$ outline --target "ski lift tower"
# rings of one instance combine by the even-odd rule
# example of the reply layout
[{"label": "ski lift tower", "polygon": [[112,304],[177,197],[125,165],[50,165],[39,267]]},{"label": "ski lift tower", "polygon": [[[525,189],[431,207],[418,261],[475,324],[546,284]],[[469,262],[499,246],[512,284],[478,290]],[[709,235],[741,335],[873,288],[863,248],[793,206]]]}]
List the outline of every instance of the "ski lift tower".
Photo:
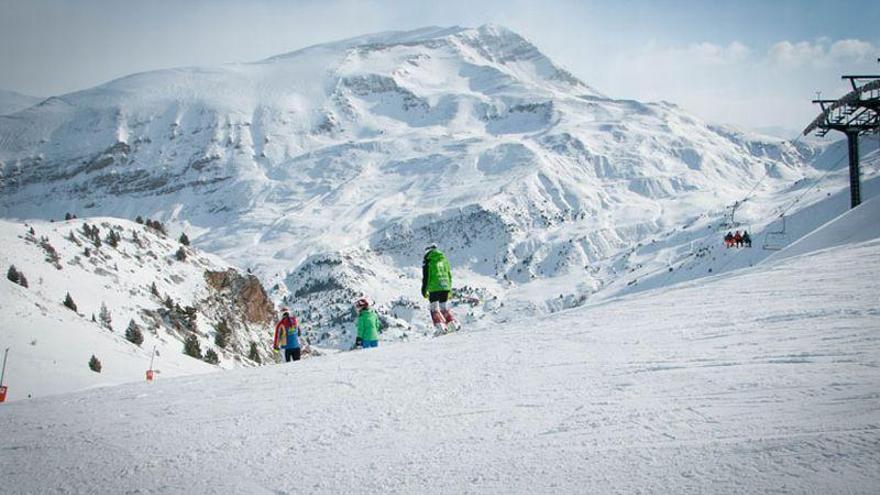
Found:
[{"label": "ski lift tower", "polygon": [[858,147],[860,135],[871,134],[880,132],[880,75],[845,75],[841,78],[849,80],[853,90],[837,100],[815,99],[812,103],[820,105],[822,111],[803,132],[805,136],[816,130],[817,136],[824,136],[832,130],[846,134],[848,146],[851,199],[851,208],[858,206],[861,202],[860,191],[859,152]]}]

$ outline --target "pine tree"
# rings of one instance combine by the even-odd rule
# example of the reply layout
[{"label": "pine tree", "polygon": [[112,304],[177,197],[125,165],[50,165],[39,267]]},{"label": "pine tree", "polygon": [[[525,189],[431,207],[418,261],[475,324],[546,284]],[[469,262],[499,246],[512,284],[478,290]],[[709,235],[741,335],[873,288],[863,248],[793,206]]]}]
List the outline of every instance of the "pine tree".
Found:
[{"label": "pine tree", "polygon": [[20,278],[21,276],[20,272],[18,272],[14,265],[11,265],[7,273],[7,279],[17,284],[20,282]]},{"label": "pine tree", "polygon": [[142,216],[138,215],[135,220],[135,222],[139,224],[143,224],[144,222],[144,220]]},{"label": "pine tree", "polygon": [[138,324],[132,319],[129,324],[125,334],[126,339],[136,345],[140,346],[144,341],[143,334]]},{"label": "pine tree", "polygon": [[44,250],[45,256],[45,260],[60,270],[62,268],[60,264],[60,256],[57,252],[55,248],[50,244],[48,237],[43,236],[40,240],[40,247]]},{"label": "pine tree", "polygon": [[76,236],[74,230],[71,230],[68,235],[67,237],[68,241],[72,242],[78,246],[82,246],[82,244],[78,238]]},{"label": "pine tree", "polygon": [[170,311],[174,309],[175,307],[175,303],[172,298],[168,295],[167,294],[163,304]]},{"label": "pine tree", "polygon": [[150,290],[151,294],[158,298],[160,298],[161,297],[158,290],[156,285],[155,282],[152,282],[150,288]]},{"label": "pine tree", "polygon": [[101,373],[102,367],[102,365],[99,359],[94,355],[92,355],[88,363],[89,368],[93,371],[97,373]]},{"label": "pine tree", "polygon": [[199,341],[195,334],[189,334],[186,338],[184,344],[184,348],[183,352],[187,355],[198,359],[202,359],[202,354]]},{"label": "pine tree", "polygon": [[228,325],[227,321],[223,318],[215,327],[215,336],[214,343],[220,348],[225,349],[229,343],[229,338],[231,335],[231,330]]},{"label": "pine tree", "polygon": [[258,351],[256,343],[252,341],[250,344],[250,347],[248,357],[250,359],[260,365],[262,362],[260,355]]},{"label": "pine tree", "polygon": [[186,306],[183,311],[185,316],[185,321],[190,330],[194,331],[196,329],[197,311],[195,307],[190,306]]},{"label": "pine tree", "polygon": [[68,221],[72,219],[73,218],[71,214],[69,212],[65,214],[65,221]]},{"label": "pine tree", "polygon": [[108,245],[114,248],[118,247],[119,241],[120,239],[118,234],[112,229],[110,229],[105,239]]},{"label": "pine tree", "polygon": [[186,260],[187,256],[187,254],[184,247],[182,245],[175,254],[175,257],[177,260],[182,262]]},{"label": "pine tree", "polygon": [[68,292],[63,303],[64,305],[65,306],[75,312],[77,312],[77,306]]},{"label": "pine tree", "polygon": [[99,316],[101,323],[101,325],[111,331],[113,331],[112,324],[112,319],[111,314],[103,301],[99,312]]},{"label": "pine tree", "polygon": [[206,353],[204,359],[204,361],[210,364],[214,365],[218,365],[219,363],[219,358],[217,354],[213,349],[209,349]]},{"label": "pine tree", "polygon": [[179,239],[180,244],[184,245],[185,246],[190,246],[190,241],[186,233],[182,233]]}]

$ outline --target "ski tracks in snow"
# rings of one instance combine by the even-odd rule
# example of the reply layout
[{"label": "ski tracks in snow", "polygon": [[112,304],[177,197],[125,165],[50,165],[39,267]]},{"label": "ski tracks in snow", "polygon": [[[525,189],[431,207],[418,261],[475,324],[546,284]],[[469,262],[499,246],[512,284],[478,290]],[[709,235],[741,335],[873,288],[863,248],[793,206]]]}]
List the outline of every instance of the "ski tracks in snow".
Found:
[{"label": "ski tracks in snow", "polygon": [[425,493],[875,493],[880,483],[880,316],[874,308],[880,283],[880,242],[874,241],[665,291],[644,293],[600,304],[432,340],[268,367],[112,388],[3,405],[0,426],[7,434],[0,452],[0,469],[5,489],[15,494],[50,490],[165,493]]}]

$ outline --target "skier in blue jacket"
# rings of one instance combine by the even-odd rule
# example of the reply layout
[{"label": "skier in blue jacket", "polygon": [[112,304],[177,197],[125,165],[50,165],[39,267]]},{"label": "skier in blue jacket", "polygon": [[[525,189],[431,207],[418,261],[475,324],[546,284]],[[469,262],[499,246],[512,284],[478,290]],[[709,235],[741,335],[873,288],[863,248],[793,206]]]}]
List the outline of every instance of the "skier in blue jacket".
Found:
[{"label": "skier in blue jacket", "polygon": [[291,316],[288,308],[282,308],[282,319],[275,325],[275,333],[273,343],[273,348],[277,350],[282,347],[285,351],[285,361],[287,362],[300,360],[301,356],[301,350],[298,337],[300,333],[297,320],[295,316]]}]

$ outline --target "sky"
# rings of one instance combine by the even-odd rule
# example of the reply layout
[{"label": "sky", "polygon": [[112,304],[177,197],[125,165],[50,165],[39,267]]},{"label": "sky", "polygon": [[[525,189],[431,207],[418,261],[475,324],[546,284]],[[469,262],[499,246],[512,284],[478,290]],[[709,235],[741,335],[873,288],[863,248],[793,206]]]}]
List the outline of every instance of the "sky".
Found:
[{"label": "sky", "polygon": [[708,121],[754,128],[803,129],[819,111],[810,101],[820,91],[823,98],[839,97],[848,90],[840,75],[855,73],[880,74],[880,3],[876,1],[750,0],[704,1],[476,0],[410,1],[366,0],[283,1],[279,0],[140,0],[0,0],[0,88],[43,97],[89,88],[124,75],[162,68],[255,61],[306,46],[380,31],[413,29],[425,26],[477,26],[487,23],[501,24],[525,36],[554,61],[606,95],[616,98],[672,101]]}]

